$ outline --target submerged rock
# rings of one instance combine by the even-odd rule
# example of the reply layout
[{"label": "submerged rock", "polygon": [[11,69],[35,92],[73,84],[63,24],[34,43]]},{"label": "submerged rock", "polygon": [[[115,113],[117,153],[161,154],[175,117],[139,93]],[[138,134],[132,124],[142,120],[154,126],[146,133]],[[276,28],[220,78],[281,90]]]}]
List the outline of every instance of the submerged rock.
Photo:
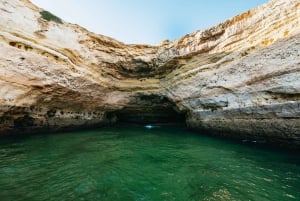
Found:
[{"label": "submerged rock", "polygon": [[241,139],[260,140],[300,148],[300,5],[298,0],[271,0],[266,4],[237,16],[207,30],[194,32],[174,41],[166,41],[157,46],[141,45],[128,45],[108,37],[92,33],[79,26],[56,20],[46,19],[41,15],[42,10],[26,0],[2,0],[0,4],[1,13],[0,24],[0,134],[6,134],[55,130],[78,127],[91,127],[125,121],[140,123],[177,122],[186,121],[189,127],[201,130],[208,130],[211,134],[228,136]]}]

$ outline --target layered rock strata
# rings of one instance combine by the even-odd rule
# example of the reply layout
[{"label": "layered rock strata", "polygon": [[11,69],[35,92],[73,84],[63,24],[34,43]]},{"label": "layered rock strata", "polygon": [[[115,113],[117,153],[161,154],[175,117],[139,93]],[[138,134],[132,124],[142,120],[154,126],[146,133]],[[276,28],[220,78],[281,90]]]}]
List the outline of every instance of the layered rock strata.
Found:
[{"label": "layered rock strata", "polygon": [[142,45],[127,45],[108,37],[92,33],[79,26],[63,22],[47,21],[41,15],[42,10],[26,0],[0,0],[0,134],[35,132],[68,128],[98,126],[123,121],[139,123],[156,122],[185,121],[189,127],[201,130],[208,130],[212,133],[240,139],[252,139],[300,147],[300,2],[296,0],[271,0],[266,4],[230,19],[225,22],[204,31],[197,31],[174,41],[165,41],[156,46]]}]

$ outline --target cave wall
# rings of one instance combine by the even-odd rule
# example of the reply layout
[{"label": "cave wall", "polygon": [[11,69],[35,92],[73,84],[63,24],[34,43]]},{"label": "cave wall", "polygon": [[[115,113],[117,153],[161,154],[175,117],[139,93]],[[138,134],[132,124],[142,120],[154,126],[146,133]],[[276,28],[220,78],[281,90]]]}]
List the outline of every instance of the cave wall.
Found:
[{"label": "cave wall", "polygon": [[276,143],[293,145],[299,148],[300,130],[300,96],[300,16],[299,12],[300,6],[298,0],[271,0],[267,3],[230,19],[206,30],[194,32],[173,41],[165,41],[156,46],[146,45],[128,45],[108,37],[92,33],[79,26],[65,22],[59,23],[43,19],[40,13],[43,10],[35,6],[28,0],[2,0],[0,4],[1,15],[0,22],[0,134],[27,133],[71,128],[100,126],[118,122],[132,122],[136,123],[177,122],[186,121],[189,127],[200,130],[208,130],[212,133],[241,139],[250,138]]}]

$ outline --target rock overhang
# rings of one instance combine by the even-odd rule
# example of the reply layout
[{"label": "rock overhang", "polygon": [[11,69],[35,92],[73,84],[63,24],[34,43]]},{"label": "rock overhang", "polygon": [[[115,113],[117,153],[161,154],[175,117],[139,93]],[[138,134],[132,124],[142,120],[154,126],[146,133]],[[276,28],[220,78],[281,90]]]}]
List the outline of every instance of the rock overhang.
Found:
[{"label": "rock overhang", "polygon": [[[136,45],[127,45],[110,38],[92,33],[76,25],[47,21],[41,18],[40,9],[34,6],[28,1],[1,1],[0,8],[5,9],[0,27],[0,45],[3,53],[0,57],[1,111],[1,133],[11,133],[17,130],[32,132],[41,129],[58,129],[67,127],[103,125],[111,123],[114,115],[124,120],[135,117],[131,113],[147,112],[147,115],[137,115],[137,120],[154,118],[171,121],[177,118],[183,121],[184,115],[190,127],[228,132],[231,137],[238,137],[252,136],[257,139],[258,134],[267,139],[299,145],[299,97],[296,93],[299,89],[299,40],[300,26],[299,2],[295,0],[289,1],[280,0],[270,2],[204,31],[198,31],[187,35],[177,40],[163,43],[158,46]],[[20,13],[27,17],[18,20]],[[164,115],[150,116],[155,113],[160,112]],[[150,97],[146,103],[141,98]]]}]

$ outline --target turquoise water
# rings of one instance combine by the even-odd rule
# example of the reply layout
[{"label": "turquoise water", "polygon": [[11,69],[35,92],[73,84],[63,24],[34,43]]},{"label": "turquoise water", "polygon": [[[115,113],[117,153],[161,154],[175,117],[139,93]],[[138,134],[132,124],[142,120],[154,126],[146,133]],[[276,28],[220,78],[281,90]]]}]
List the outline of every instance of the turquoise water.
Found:
[{"label": "turquoise water", "polygon": [[230,141],[226,141],[204,136],[179,128],[160,128],[148,129],[135,127],[131,128],[123,127],[119,128],[105,128],[100,130],[82,131],[67,133],[40,135],[18,138],[0,140],[0,201],[36,201],[51,200],[55,201],[80,200],[99,200],[126,201],[134,200],[145,201],[176,200],[180,201],[205,200],[209,201],[236,200],[244,201],[248,200],[263,201],[271,201],[300,200],[300,154],[295,152],[278,152],[272,149],[260,148],[254,145],[245,145]]}]

